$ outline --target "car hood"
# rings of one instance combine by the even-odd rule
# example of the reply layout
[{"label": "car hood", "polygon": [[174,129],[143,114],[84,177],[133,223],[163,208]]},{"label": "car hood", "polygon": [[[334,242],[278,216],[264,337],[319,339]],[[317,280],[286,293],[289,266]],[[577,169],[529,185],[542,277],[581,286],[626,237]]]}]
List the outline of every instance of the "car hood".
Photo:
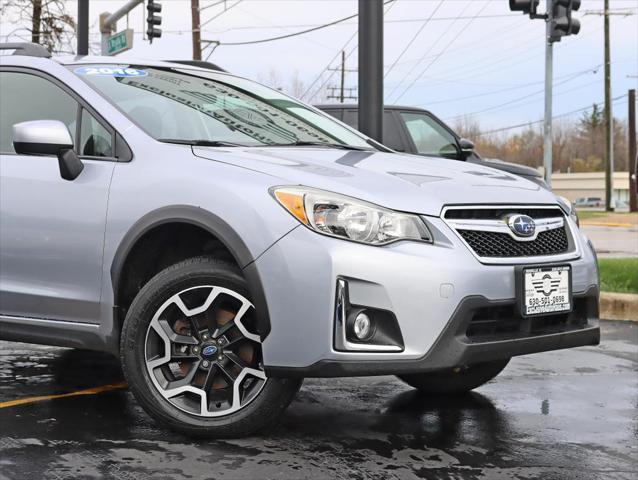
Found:
[{"label": "car hood", "polygon": [[444,206],[458,204],[556,204],[555,197],[552,193],[521,177],[480,165],[443,159],[402,154],[365,151],[346,151],[332,148],[298,147],[241,147],[225,148],[193,147],[193,152],[196,156],[260,172],[274,177],[272,185],[303,185],[348,195],[396,210],[438,216]]},{"label": "car hood", "polygon": [[475,163],[500,170],[528,177],[535,177],[542,178],[542,174],[537,170],[531,167],[517,164],[496,159],[482,159],[475,162]]}]

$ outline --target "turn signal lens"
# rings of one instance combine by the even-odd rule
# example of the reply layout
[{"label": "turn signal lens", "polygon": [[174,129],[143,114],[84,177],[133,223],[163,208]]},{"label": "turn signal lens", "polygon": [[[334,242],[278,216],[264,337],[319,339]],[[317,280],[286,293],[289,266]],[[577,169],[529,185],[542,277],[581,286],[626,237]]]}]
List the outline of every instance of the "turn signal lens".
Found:
[{"label": "turn signal lens", "polygon": [[308,226],[309,224],[305,211],[303,201],[303,194],[291,192],[283,190],[275,190],[274,194],[276,198],[280,203],[283,206],[301,222]]}]

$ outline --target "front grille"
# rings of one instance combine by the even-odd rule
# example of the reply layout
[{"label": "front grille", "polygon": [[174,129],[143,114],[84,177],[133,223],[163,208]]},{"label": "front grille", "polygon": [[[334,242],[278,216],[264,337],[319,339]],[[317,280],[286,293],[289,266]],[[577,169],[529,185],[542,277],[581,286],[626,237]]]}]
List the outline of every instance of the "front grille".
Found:
[{"label": "front grille", "polygon": [[[443,216],[445,221],[467,244],[478,257],[494,259],[494,262],[508,262],[513,258],[531,258],[545,256],[555,256],[568,253],[574,249],[564,212],[559,206],[543,205],[477,205],[475,206],[453,206],[446,209]],[[508,221],[514,215],[526,215],[532,218],[536,224],[537,235],[531,239],[519,237],[510,228]]]},{"label": "front grille", "polygon": [[568,252],[569,244],[565,227],[539,232],[536,239],[532,241],[516,241],[512,236],[507,233],[494,232],[471,230],[457,230],[462,237],[475,252],[479,257],[512,257],[533,256],[554,255]]}]

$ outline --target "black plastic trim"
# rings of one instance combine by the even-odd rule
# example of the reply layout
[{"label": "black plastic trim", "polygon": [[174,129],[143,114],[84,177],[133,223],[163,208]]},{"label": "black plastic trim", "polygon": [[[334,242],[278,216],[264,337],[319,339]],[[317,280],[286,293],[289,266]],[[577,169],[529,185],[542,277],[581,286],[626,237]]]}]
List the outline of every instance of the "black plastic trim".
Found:
[{"label": "black plastic trim", "polygon": [[161,225],[169,223],[188,223],[202,228],[218,238],[231,253],[244,273],[256,312],[260,335],[264,340],[270,332],[270,318],[260,275],[254,262],[254,258],[241,238],[225,221],[216,215],[200,208],[186,205],[176,205],[161,208],[149,213],[136,222],[125,235],[116,252],[110,270],[115,306],[119,305],[118,289],[124,265],[129,254],[139,239],[150,230]]},{"label": "black plastic trim", "polygon": [[116,353],[109,349],[101,332],[99,324],[95,324],[49,319],[40,319],[24,317],[6,316],[0,316],[0,340],[50,345],[73,348],[86,349]]},{"label": "black plastic trim", "polygon": [[12,55],[17,55],[34,57],[45,58],[51,58],[51,53],[43,46],[35,43],[29,42],[18,42],[16,43],[0,43],[0,50],[15,50]]},{"label": "black plastic trim", "polygon": [[510,305],[516,300],[490,300],[482,296],[470,296],[462,300],[445,328],[428,353],[418,359],[410,360],[321,360],[307,367],[266,366],[265,371],[268,376],[301,378],[308,377],[331,377],[397,375],[427,372],[488,361],[508,359],[515,356],[587,345],[597,345],[600,341],[600,330],[598,324],[598,286],[592,285],[585,292],[573,294],[573,298],[591,298],[590,307],[587,312],[587,326],[563,332],[521,338],[475,343],[468,342],[465,332],[475,310],[487,306]]},{"label": "black plastic trim", "polygon": [[44,143],[26,142],[14,142],[13,143],[16,154],[23,155],[32,155],[55,156],[62,150],[73,149],[73,145],[68,145]]}]

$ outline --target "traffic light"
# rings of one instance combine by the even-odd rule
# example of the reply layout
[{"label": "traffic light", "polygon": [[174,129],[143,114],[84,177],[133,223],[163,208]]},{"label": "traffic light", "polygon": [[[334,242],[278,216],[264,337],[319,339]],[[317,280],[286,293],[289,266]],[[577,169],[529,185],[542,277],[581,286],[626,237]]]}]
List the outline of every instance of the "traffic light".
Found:
[{"label": "traffic light", "polygon": [[537,10],[540,0],[509,0],[510,11],[521,11],[525,14],[536,15]]},{"label": "traffic light", "polygon": [[560,41],[563,36],[579,34],[580,29],[580,24],[579,20],[572,18],[572,12],[578,10],[581,4],[581,0],[553,0],[553,4],[551,24],[549,37],[551,42],[555,42]]},{"label": "traffic light", "polygon": [[146,8],[147,10],[147,36],[151,44],[154,38],[160,38],[162,33],[161,29],[156,27],[161,25],[162,17],[156,14],[161,12],[162,8],[161,4],[154,0],[148,0]]}]

